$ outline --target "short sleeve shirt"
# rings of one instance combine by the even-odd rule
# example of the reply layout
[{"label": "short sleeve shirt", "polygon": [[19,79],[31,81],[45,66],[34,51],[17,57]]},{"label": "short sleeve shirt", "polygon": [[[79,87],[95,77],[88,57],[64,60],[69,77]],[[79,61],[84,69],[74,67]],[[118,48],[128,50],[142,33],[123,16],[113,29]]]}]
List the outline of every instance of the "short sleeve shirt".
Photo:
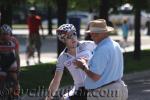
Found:
[{"label": "short sleeve shirt", "polygon": [[90,61],[89,63],[89,67],[90,71],[91,71],[101,76],[99,80],[97,81],[92,80],[91,78],[87,77],[85,83],[85,87],[88,89],[95,89],[100,87],[104,85],[113,81],[120,80],[122,78],[123,74],[123,56],[121,50],[121,49],[118,43],[114,41],[110,38],[107,38],[105,39],[98,44],[94,51],[93,56]]},{"label": "short sleeve shirt", "polygon": [[79,58],[81,57],[85,57],[89,60],[92,56],[93,49],[96,47],[95,43],[92,41],[80,41],[78,47],[77,45],[76,53],[77,51],[76,57],[69,54],[65,52],[66,49],[62,52],[58,58],[58,60],[56,66],[56,71],[60,71],[64,70],[64,67],[66,67],[69,71],[72,76],[73,80],[74,80],[74,84],[77,90],[78,87],[84,86],[84,82],[86,77],[86,75],[82,70],[78,68],[77,70],[76,66],[73,63],[74,60]]},{"label": "short sleeve shirt", "polygon": [[28,28],[29,28],[29,32],[30,34],[34,34],[37,33],[35,34],[39,33],[39,27],[41,24],[41,17],[37,15],[33,16],[29,16],[27,20]]}]

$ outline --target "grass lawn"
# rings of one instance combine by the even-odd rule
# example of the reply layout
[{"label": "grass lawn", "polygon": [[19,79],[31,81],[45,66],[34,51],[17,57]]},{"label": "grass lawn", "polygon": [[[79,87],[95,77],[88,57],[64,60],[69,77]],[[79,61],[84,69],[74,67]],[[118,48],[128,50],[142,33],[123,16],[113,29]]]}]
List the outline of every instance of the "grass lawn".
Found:
[{"label": "grass lawn", "polygon": [[150,50],[145,50],[141,52],[141,59],[139,60],[134,60],[133,57],[133,52],[131,52],[124,54],[124,62],[125,64],[124,63],[125,67],[125,71],[124,69],[125,73],[130,73],[138,71],[142,71],[145,70],[150,69]]},{"label": "grass lawn", "polygon": [[[20,77],[20,82],[21,88],[26,89],[33,89],[44,86],[44,88],[48,88],[49,84],[52,79],[53,75],[54,77],[55,67],[55,63],[48,63],[46,64],[42,64],[33,66],[23,67],[21,68]],[[70,77],[69,73],[65,68],[64,71],[63,78],[61,82],[61,86],[65,86],[69,84],[73,84],[72,78]]]},{"label": "grass lawn", "polygon": [[[31,89],[36,88],[40,86],[45,86],[43,87],[47,88],[50,82],[51,81],[54,74],[55,68],[55,63],[52,63],[48,64],[42,64],[33,66],[23,67],[21,68],[20,79],[20,83],[22,88],[27,89]],[[142,51],[141,56],[141,60],[136,61],[136,60],[133,59],[133,54],[132,52],[124,54],[125,62],[125,73],[131,73],[136,71],[140,71],[150,69],[150,50],[144,50],[146,51]],[[69,73],[65,68],[65,70],[62,81],[61,82],[61,87],[66,85],[73,84],[72,78],[71,78]]]}]

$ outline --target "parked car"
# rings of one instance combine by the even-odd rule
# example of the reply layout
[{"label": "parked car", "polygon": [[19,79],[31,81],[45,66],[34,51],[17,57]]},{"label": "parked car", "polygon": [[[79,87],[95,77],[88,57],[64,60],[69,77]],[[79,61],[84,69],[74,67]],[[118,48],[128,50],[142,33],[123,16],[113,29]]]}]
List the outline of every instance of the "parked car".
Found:
[{"label": "parked car", "polygon": [[[121,25],[123,20],[126,19],[128,20],[128,24],[133,27],[134,25],[134,16],[135,16],[132,10],[133,10],[133,9],[132,5],[131,5],[127,3],[128,4],[125,4],[118,8],[118,13],[117,14],[111,13],[109,16],[109,20],[115,25]],[[144,27],[145,27],[146,23],[146,22],[150,20],[150,14],[145,12],[146,11],[141,11],[141,26]]]}]

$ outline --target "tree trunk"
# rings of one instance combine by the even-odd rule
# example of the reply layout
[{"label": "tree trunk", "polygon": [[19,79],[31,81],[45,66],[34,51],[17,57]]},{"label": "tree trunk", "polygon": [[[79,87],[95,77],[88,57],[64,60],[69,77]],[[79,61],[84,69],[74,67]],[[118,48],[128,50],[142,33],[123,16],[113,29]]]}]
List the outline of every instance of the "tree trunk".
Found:
[{"label": "tree trunk", "polygon": [[6,5],[1,5],[0,9],[1,13],[1,24],[0,22],[1,25],[6,24],[10,25],[11,27],[12,23],[12,5],[10,4],[4,4]]},{"label": "tree trunk", "polygon": [[141,17],[140,12],[141,12],[140,1],[138,0],[136,1],[136,5],[135,8],[136,6],[135,13],[135,25],[134,23],[135,27],[135,34],[134,47],[135,47],[134,50],[134,57],[137,61],[138,60],[140,59],[141,47],[140,49],[141,45],[141,41],[140,36],[141,38],[140,29],[141,24],[140,26],[141,22],[140,24],[141,21]]},{"label": "tree trunk", "polygon": [[51,9],[52,9],[50,5],[48,5],[47,9],[48,7],[48,35],[52,35],[52,17],[51,12],[52,14]]},{"label": "tree trunk", "polygon": [[108,19],[108,15],[109,5],[109,0],[100,0],[100,8],[99,12],[100,10],[99,14],[100,18],[105,19],[107,23]]},{"label": "tree trunk", "polygon": [[[68,1],[66,0],[57,0],[57,5],[58,9],[57,13],[58,21],[58,26],[59,26],[66,23],[67,11],[67,5]],[[57,37],[57,49],[58,47],[57,52],[58,56],[59,55],[65,47],[65,45],[60,41],[59,40]]]}]

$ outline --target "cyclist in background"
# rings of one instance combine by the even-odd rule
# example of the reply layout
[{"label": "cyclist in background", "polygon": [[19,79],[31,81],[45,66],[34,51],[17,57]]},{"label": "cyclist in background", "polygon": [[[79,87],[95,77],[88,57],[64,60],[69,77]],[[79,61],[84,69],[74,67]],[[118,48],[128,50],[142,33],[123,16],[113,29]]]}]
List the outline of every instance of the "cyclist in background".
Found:
[{"label": "cyclist in background", "polygon": [[0,29],[0,71],[1,71],[5,72],[11,76],[15,84],[13,90],[15,96],[19,96],[19,81],[18,77],[20,66],[19,50],[19,44],[17,40],[13,35],[12,37],[12,29],[7,25],[5,24],[1,26]]}]

